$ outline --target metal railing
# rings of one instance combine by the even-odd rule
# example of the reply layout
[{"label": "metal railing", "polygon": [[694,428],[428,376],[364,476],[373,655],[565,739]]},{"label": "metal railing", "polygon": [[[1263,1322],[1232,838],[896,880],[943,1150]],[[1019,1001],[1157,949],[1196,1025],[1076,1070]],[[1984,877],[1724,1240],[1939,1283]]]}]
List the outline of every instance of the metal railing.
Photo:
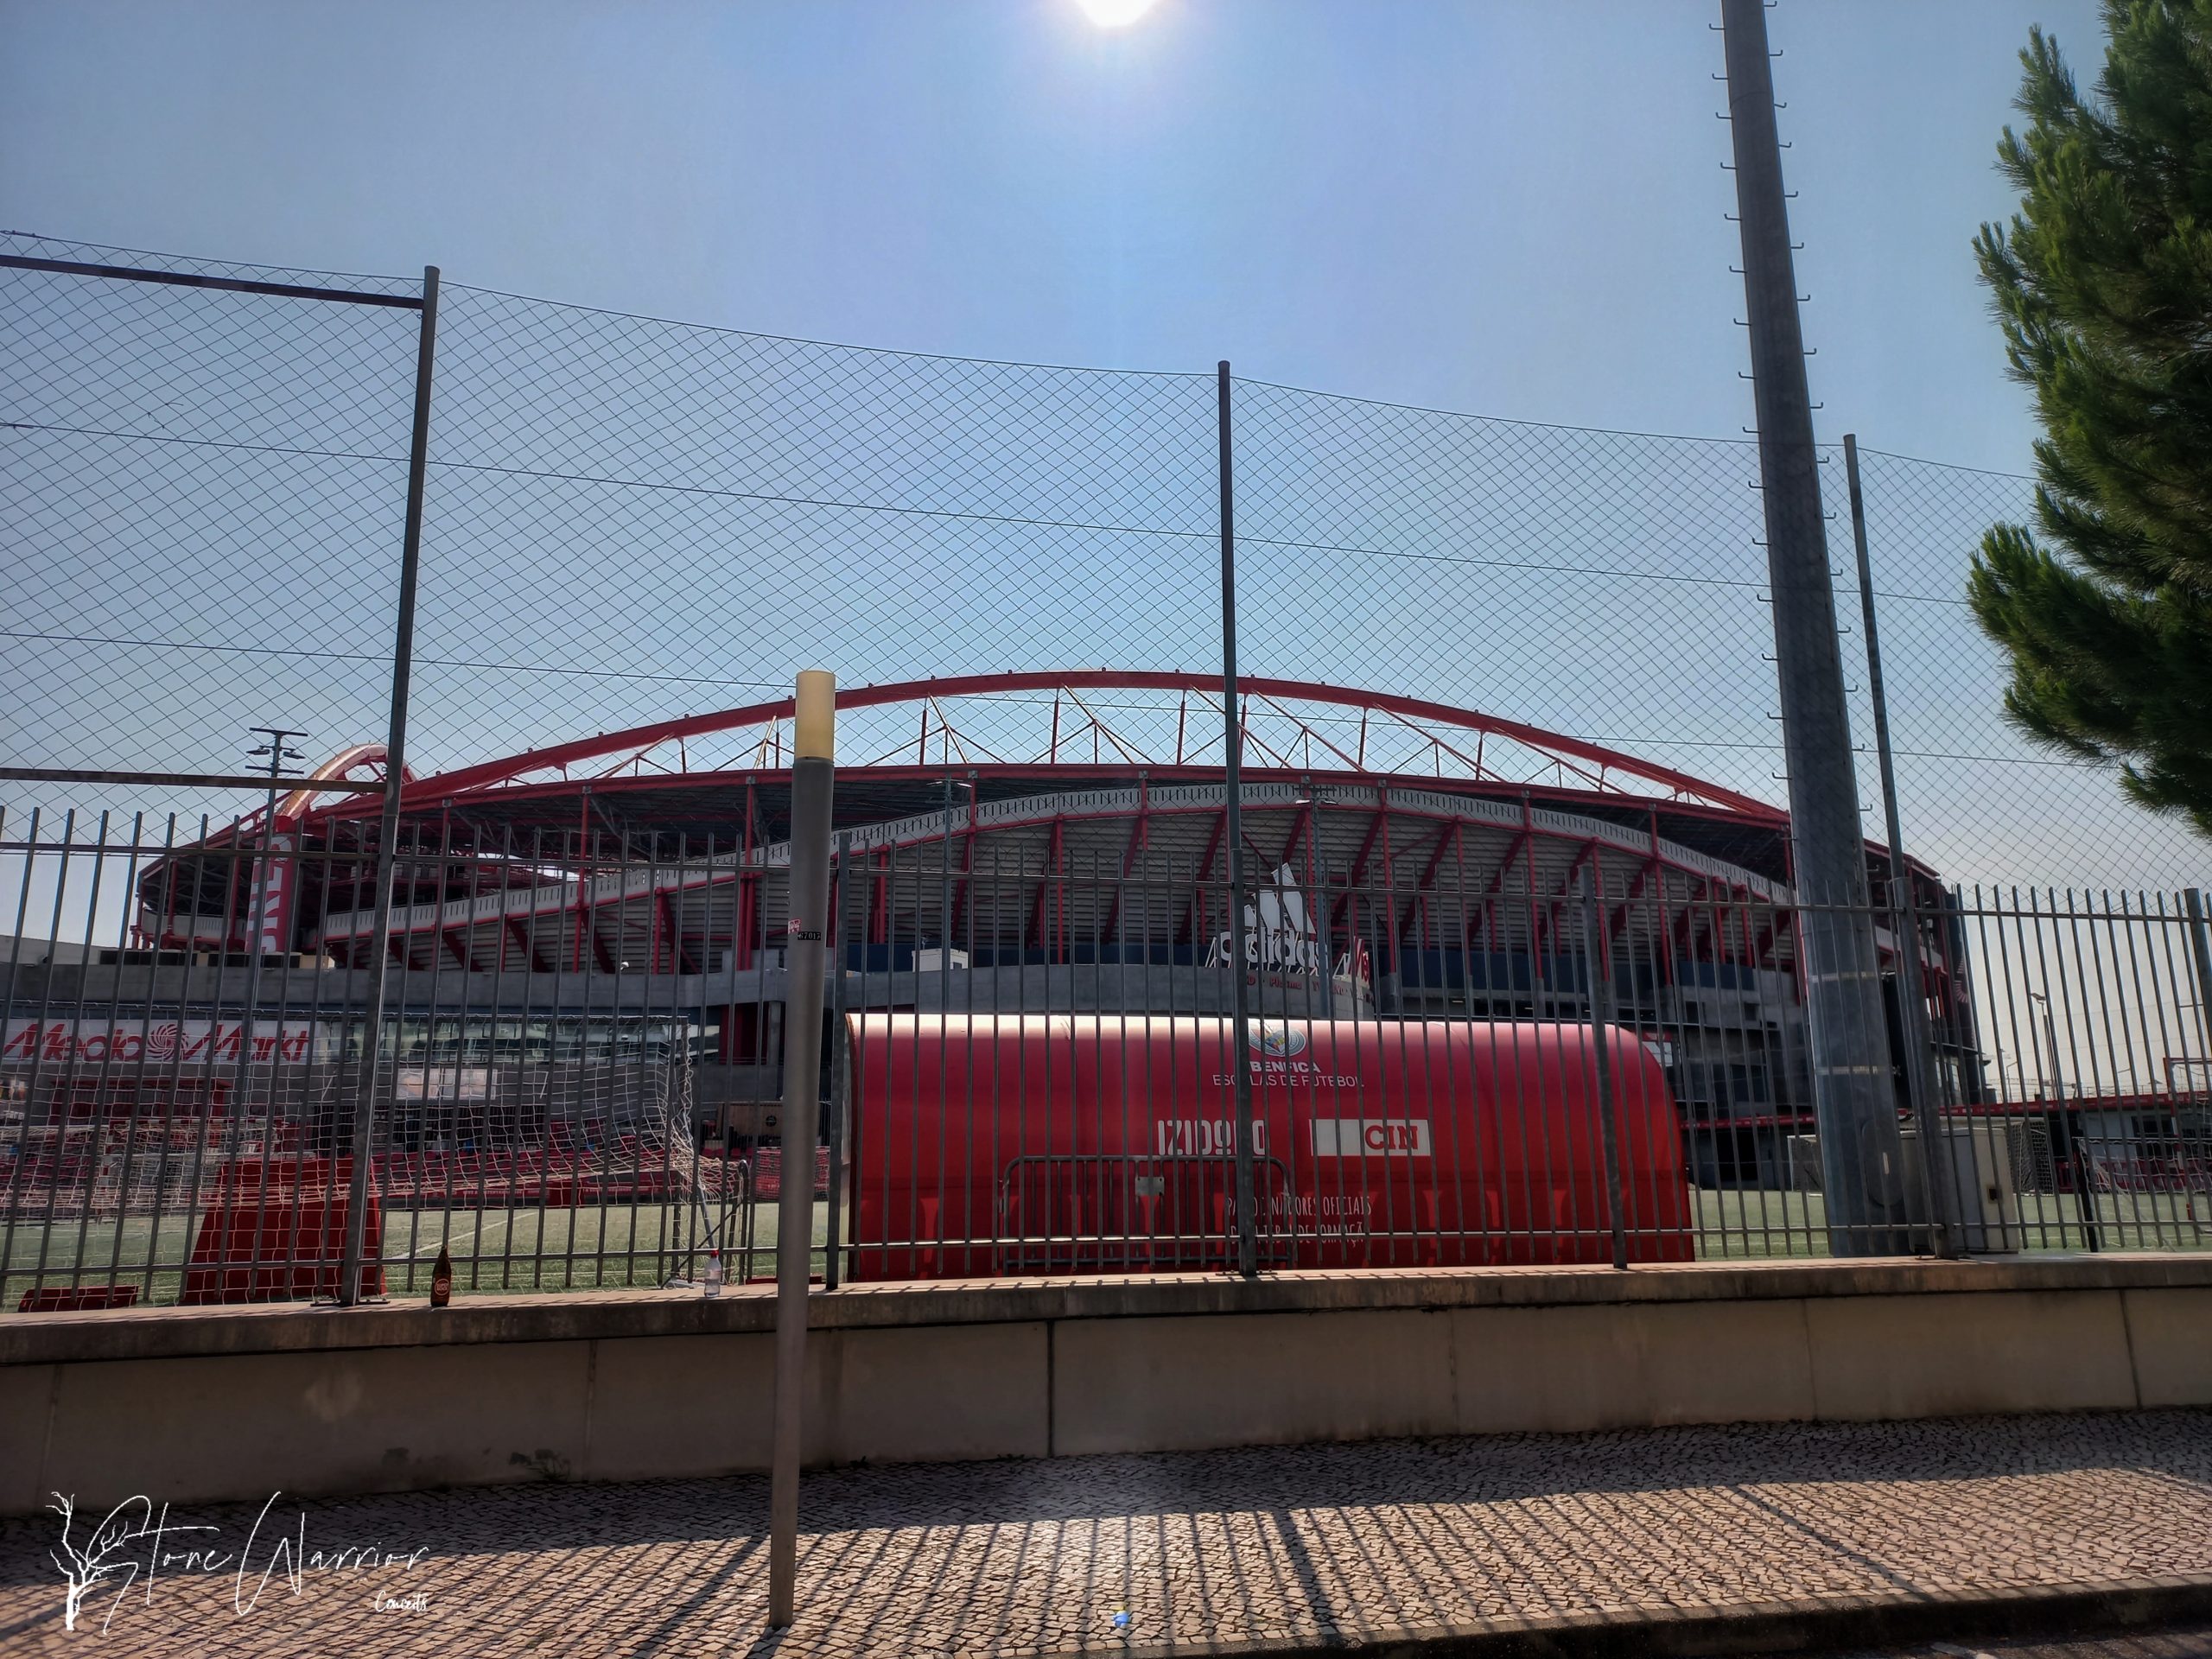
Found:
[{"label": "metal railing", "polygon": [[[1913,906],[1925,1007],[1914,1023],[1899,1005],[1912,925],[1865,911],[1883,963],[1897,1137],[1889,1221],[1831,1216],[1796,938],[1811,906],[1776,880],[1587,819],[1525,844],[1472,796],[1459,819],[1425,797],[1401,817],[1248,785],[1245,833],[1283,855],[1245,899],[1247,968],[1235,970],[1212,805],[984,833],[952,811],[938,835],[870,847],[842,834],[834,874],[822,1135],[809,1152],[817,1269],[828,1281],[1234,1268],[1236,1071],[1251,1078],[1257,1175],[1249,1230],[1262,1268],[1652,1261],[1846,1254],[2203,1248],[2212,1217],[2212,1067],[2205,1039],[2206,923],[2198,895],[2012,893],[1922,885]],[[769,1276],[787,1156],[780,1139],[785,861],[779,844],[410,823],[391,856],[398,897],[383,950],[370,931],[378,824],[362,817],[347,847],[274,846],[255,823],[120,825],[0,819],[18,914],[0,961],[0,1288],[9,1307],[332,1296],[340,1289],[364,1072],[376,1058],[360,1294],[420,1293],[442,1249],[464,1294],[695,1280],[715,1251],[733,1281]],[[299,950],[276,956],[225,946],[270,882],[308,900]],[[1252,1007],[1246,1052],[1229,1017],[1239,976]],[[372,1027],[366,982],[381,955],[386,997]],[[1932,1089],[1921,1116],[1908,1083],[1916,1065]]]},{"label": "metal railing", "polygon": [[[67,1306],[109,1300],[223,1301],[337,1294],[358,1144],[368,1136],[369,1222],[362,1294],[421,1292],[441,1248],[451,1253],[458,1287],[487,1290],[661,1283],[752,1172],[702,1160],[693,1129],[695,1017],[620,971],[474,976],[434,958],[421,973],[388,966],[381,1014],[369,998],[378,953],[265,952],[230,948],[248,908],[272,885],[318,894],[325,906],[364,904],[376,890],[374,845],[347,850],[267,848],[249,822],[130,836],[110,823],[46,824],[35,812],[6,842],[22,894],[0,998],[0,1232],[10,1301]],[[24,928],[33,894],[48,901],[44,935]],[[425,873],[402,858],[404,891]]]}]

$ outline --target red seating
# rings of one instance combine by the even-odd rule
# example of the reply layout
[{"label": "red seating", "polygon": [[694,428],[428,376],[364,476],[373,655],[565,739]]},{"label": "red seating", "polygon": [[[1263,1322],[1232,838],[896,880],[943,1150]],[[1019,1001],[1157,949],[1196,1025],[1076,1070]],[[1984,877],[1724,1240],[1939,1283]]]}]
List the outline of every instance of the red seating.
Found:
[{"label": "red seating", "polygon": [[18,1311],[26,1313],[107,1309],[135,1306],[142,1288],[137,1285],[105,1284],[74,1287],[53,1287],[26,1291],[18,1302]]},{"label": "red seating", "polygon": [[[224,1168],[215,1200],[203,1217],[179,1299],[185,1304],[246,1302],[337,1294],[344,1249],[352,1160],[316,1157],[241,1160]],[[365,1296],[383,1294],[380,1207],[372,1183],[365,1211],[360,1292]]]},{"label": "red seating", "polygon": [[[781,1198],[782,1156],[780,1147],[761,1147],[753,1156],[754,1194],[757,1199],[765,1200]],[[818,1198],[826,1197],[829,1185],[829,1162],[827,1147],[817,1147],[812,1196]]]}]

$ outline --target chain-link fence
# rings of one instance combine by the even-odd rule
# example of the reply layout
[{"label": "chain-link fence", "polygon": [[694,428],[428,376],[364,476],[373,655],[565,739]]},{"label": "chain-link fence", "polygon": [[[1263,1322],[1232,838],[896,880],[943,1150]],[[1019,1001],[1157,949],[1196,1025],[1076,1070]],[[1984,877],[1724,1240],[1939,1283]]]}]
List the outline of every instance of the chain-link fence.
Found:
[{"label": "chain-link fence", "polygon": [[222,265],[8,236],[0,249],[22,264],[0,270],[0,357],[4,357],[4,518],[0,549],[9,570],[1,640],[12,696],[3,761],[12,766],[126,772],[240,773],[253,725],[307,726],[325,743],[382,739],[388,693],[419,302],[415,284],[381,278]]},{"label": "chain-link fence", "polygon": [[[847,684],[1052,667],[1197,670],[1217,659],[1216,433],[1211,378],[914,357],[610,314],[448,285],[441,302],[409,748],[419,773],[779,694],[797,664],[834,660]],[[301,729],[315,759],[384,737],[402,524],[418,284],[184,261],[8,238],[15,257],[243,283],[250,291],[18,268],[3,270],[10,588],[0,642],[21,696],[0,766],[236,773],[257,725]],[[1408,693],[1619,748],[1778,805],[1783,796],[1753,445],[1549,427],[1382,404],[1240,379],[1234,389],[1243,665],[1255,674]],[[1965,607],[1964,577],[1982,531],[2028,509],[2028,480],[1904,458],[1865,451],[1866,498],[1908,850],[1960,878],[2117,888],[2195,882],[2206,861],[2186,826],[2126,803],[2109,770],[2032,746],[2002,715],[2003,661]],[[1831,550],[1847,663],[1864,661],[1840,464],[1830,465]],[[1878,799],[1864,673],[1851,674],[1867,807]],[[172,798],[35,791],[56,805],[174,808]]]},{"label": "chain-link fence", "polygon": [[[701,1237],[751,1255],[779,1160],[761,1092],[781,1051],[765,880],[785,828],[785,691],[798,667],[831,665],[848,689],[838,819],[896,866],[914,823],[961,826],[857,927],[845,1012],[902,1019],[1016,969],[1157,970],[1145,1017],[1210,1019],[1207,928],[1229,906],[1218,796],[1224,761],[1221,464],[1234,469],[1249,870],[1300,897],[1313,954],[1389,985],[1357,1018],[1594,1021],[1581,966],[1582,1002],[1497,994],[1575,956],[1572,866],[1526,867],[1554,839],[1645,855],[1683,880],[1622,875],[1605,914],[1672,904],[1610,1017],[1658,1053],[1696,1249],[1826,1248],[1836,1229],[1806,1194],[1789,1074],[1793,893],[1755,445],[1525,424],[1234,379],[1223,409],[1213,377],[973,361],[791,340],[413,281],[269,270],[0,237],[0,461],[10,505],[0,639],[16,712],[0,737],[10,1042],[38,1058],[9,1076],[10,1272],[41,1291],[138,1273],[149,1294],[183,1294],[200,1228],[251,1166],[296,1214],[315,1206],[366,1123],[391,1268],[463,1231],[476,1284],[642,1282],[693,1269]],[[1964,604],[1965,575],[1984,530],[2027,512],[2030,482],[1864,449],[1863,490],[1904,852],[1928,905],[1994,930],[1952,1033],[1961,1075],[1929,1109],[2058,1116],[2013,1163],[2018,1192],[2117,1192],[2171,1164],[2181,1209],[2135,1227],[2140,1243],[2195,1222],[2193,1158],[2150,1143],[2194,1144],[2207,1078],[2184,892],[2203,880],[2203,843],[2124,799],[2110,771],[2032,747],[2002,716],[2005,664]],[[1826,452],[1830,542],[1875,893],[1891,874],[1842,454]],[[1698,1053],[1660,959],[1775,1013],[1771,1058]],[[132,1022],[215,1057],[201,1085],[110,1083]],[[2164,950],[2149,1001],[2088,945],[2051,943],[2046,911]],[[1014,1012],[1091,1019],[1100,988],[1052,978]],[[1066,1166],[1029,1205],[1103,1202],[1104,1166]],[[1535,1250],[1559,1229],[1518,1211],[1462,1235]],[[255,1071],[257,1032],[282,1049],[304,1018],[309,1058],[283,1077]],[[2072,1022],[2037,1049],[2013,1028],[2031,992]],[[2067,963],[2064,992],[2002,965],[2030,942]],[[969,1173],[1003,1240],[1012,1175]],[[1695,1194],[1770,1192],[1724,1227]],[[652,1058],[594,1058],[635,1020]],[[1683,918],[1702,906],[1769,913],[1718,928]],[[1914,957],[1885,911],[1890,971]],[[2059,1086],[2116,1103],[2091,1122]]]},{"label": "chain-link fence", "polygon": [[1215,510],[1211,377],[1097,372],[928,358],[779,340],[449,288],[444,310],[423,591],[418,755],[435,766],[780,694],[796,666],[835,660],[846,683],[1083,664],[1170,669],[1214,661],[1219,640],[1211,549]]}]

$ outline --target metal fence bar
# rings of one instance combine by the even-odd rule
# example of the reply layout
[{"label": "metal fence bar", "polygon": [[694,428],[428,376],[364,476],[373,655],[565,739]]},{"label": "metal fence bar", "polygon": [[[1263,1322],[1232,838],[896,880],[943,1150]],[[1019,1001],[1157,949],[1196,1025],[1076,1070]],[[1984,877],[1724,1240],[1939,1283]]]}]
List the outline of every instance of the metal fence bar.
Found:
[{"label": "metal fence bar", "polygon": [[1243,716],[1237,672],[1230,365],[1225,360],[1217,365],[1218,475],[1221,596],[1224,677],[1224,805],[1232,1034],[1230,1069],[1233,1077],[1236,1148],[1235,1204],[1238,1270],[1248,1279],[1258,1272],[1255,1182],[1254,1105],[1249,1052],[1252,1028],[1243,969],[1247,948],[1244,899],[1249,891],[1242,819]]},{"label": "metal fence bar", "polygon": [[1630,1263],[1612,1056],[1611,1049],[1610,976],[1602,973],[1596,883],[1587,869],[1581,872],[1578,897],[1584,949],[1583,963],[1588,988],[1589,1022],[1601,1140],[1606,1219],[1610,1235],[1612,1267],[1624,1271]]},{"label": "metal fence bar", "polygon": [[162,285],[188,287],[264,296],[404,308],[423,308],[426,301],[408,296],[214,276],[201,273],[0,254],[0,267]]},{"label": "metal fence bar", "polygon": [[1928,1006],[1920,953],[1920,918],[1904,842],[1856,435],[1846,434],[1843,447],[1868,673],[1868,695],[1872,711],[1887,841],[1892,934],[1899,940],[1897,1003],[1904,1027],[1905,1077],[1918,1144],[1921,1195],[1937,1255],[1959,1255],[1953,1214],[1957,1195],[1948,1135],[1940,1134],[1934,1107],[1936,1088],[1929,1071],[1933,1051],[1923,1029]]},{"label": "metal fence bar", "polygon": [[824,1288],[836,1289],[844,1278],[843,1210],[848,1103],[851,1087],[851,1052],[847,1033],[846,904],[851,856],[851,836],[848,830],[837,833],[831,864],[829,912],[830,1016],[830,1077],[825,1129],[828,1154],[824,1263]]},{"label": "metal fence bar", "polygon": [[378,1074],[378,1035],[383,1028],[387,975],[385,948],[392,907],[392,863],[398,837],[400,804],[404,785],[408,702],[419,577],[440,272],[436,267],[424,268],[397,611],[394,639],[389,725],[384,759],[385,788],[378,842],[375,923],[366,1016],[369,1039],[355,1112],[344,1246],[337,1299],[340,1306],[353,1306],[362,1300],[365,1234]]},{"label": "metal fence bar", "polygon": [[[1452,912],[1487,950],[1446,843],[1426,888],[1408,887],[1411,855],[1353,883],[1320,864],[1255,890],[1269,916],[1304,913],[1314,944],[1302,974],[1244,972],[1263,998],[1248,1058],[1228,1046],[1230,964],[1205,965],[1203,936],[1158,959],[1160,921],[1227,884],[1103,845],[1017,874],[944,858],[936,840],[870,867],[848,849],[852,917],[877,893],[877,938],[844,941],[862,1040],[831,1068],[833,1177],[817,1201],[803,1133],[763,1148],[756,1192],[839,1217],[816,1249],[842,1279],[1137,1270],[1234,1263],[1232,1067],[1255,1062],[1255,1247],[1263,1268],[1668,1259],[1817,1250],[1829,1225],[1785,1154],[1803,1083],[1782,1077],[1779,1105],[1753,1074],[1777,1059],[1717,1003],[1752,995],[1800,906],[1695,898],[1665,906],[1597,859],[1542,884],[1507,980],[1422,918]],[[693,1045],[722,1040],[690,1013],[692,944],[648,913],[682,881],[716,882],[728,918],[739,873],[607,833],[515,849],[505,868],[569,870],[553,887],[493,889],[502,903],[543,893],[536,971],[521,970],[517,931],[416,913],[391,936],[388,1015],[372,1039],[386,1074],[370,1166],[392,1294],[420,1293],[420,1262],[446,1242],[464,1287],[524,1290],[658,1281],[673,1256],[734,1236],[706,1217],[738,1190],[694,1141],[723,1109],[694,1101],[684,1082]],[[177,833],[63,826],[9,849],[60,914],[10,947],[1,1229],[10,1294],[193,1295],[312,1294],[338,1264],[289,1160],[353,1133],[346,1109],[370,1042],[359,984],[377,951],[359,931],[319,969],[269,958],[249,999],[243,953],[106,947],[108,963],[36,965],[96,912],[109,938],[126,934],[111,899],[176,855]],[[1932,959],[1950,998],[1974,960],[1980,1036],[1946,1086],[1942,1130],[2001,1197],[1961,1228],[1972,1249],[2202,1248],[2212,1122],[2196,1041],[2195,935],[2185,902],[2080,891],[1956,896],[1944,926],[1974,953]],[[238,938],[267,866],[251,822],[191,853],[213,925]],[[398,886],[499,851],[439,817],[402,840]],[[294,854],[311,887],[355,866],[365,902],[377,860],[365,840],[359,856]],[[948,890],[968,955],[915,967],[912,941],[943,929]],[[1399,963],[1367,997],[1355,966],[1362,947]],[[142,1033],[181,1014],[188,1039],[151,1054]],[[1681,944],[1679,1006],[1662,1006],[1665,957]],[[357,925],[343,899],[322,912],[334,938]],[[130,926],[169,927],[151,901]]]},{"label": "metal fence bar", "polygon": [[[2204,1056],[2212,1057],[2212,928],[2208,928],[2203,893],[2201,888],[2191,887],[2182,896],[2187,916],[2190,957],[2194,968],[2198,1033]],[[2206,1060],[2208,1084],[2212,1084],[2212,1058]]]},{"label": "metal fence bar", "polygon": [[[264,775],[109,771],[59,767],[0,766],[0,782],[52,781],[86,785],[116,784],[176,788],[238,789],[258,788],[267,781]],[[383,784],[344,780],[286,779],[286,789],[337,794],[379,792]]]}]

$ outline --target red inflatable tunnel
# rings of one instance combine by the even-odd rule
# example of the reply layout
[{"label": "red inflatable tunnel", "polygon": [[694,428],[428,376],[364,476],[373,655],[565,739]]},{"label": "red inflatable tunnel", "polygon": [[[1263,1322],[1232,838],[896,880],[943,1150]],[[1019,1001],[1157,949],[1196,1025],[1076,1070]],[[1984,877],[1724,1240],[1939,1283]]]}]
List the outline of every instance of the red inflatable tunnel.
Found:
[{"label": "red inflatable tunnel", "polygon": [[[849,1017],[853,1274],[862,1281],[1219,1268],[1235,1262],[1234,1112],[1230,1020],[1211,1016],[871,1014]],[[1258,1152],[1254,1181],[1262,1261],[1273,1268],[1404,1267],[1611,1261],[1596,1049],[1591,1027],[1568,1023],[1268,1020],[1254,1021],[1249,1052]],[[1688,1198],[1675,1114],[1659,1060],[1635,1036],[1607,1032],[1628,1254],[1637,1262],[1692,1259]]]}]

